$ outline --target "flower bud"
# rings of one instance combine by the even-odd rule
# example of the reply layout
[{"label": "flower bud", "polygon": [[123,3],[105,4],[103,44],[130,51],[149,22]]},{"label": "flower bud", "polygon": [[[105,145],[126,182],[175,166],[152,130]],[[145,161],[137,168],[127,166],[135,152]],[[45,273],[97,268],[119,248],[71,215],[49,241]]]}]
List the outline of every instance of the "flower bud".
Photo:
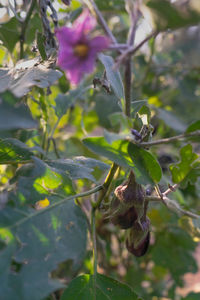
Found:
[{"label": "flower bud", "polygon": [[143,256],[147,251],[149,245],[150,239],[150,230],[149,232],[150,221],[148,217],[145,218],[147,219],[142,220],[141,223],[134,223],[133,227],[128,230],[127,234],[126,243],[126,247],[129,252],[138,257]]}]

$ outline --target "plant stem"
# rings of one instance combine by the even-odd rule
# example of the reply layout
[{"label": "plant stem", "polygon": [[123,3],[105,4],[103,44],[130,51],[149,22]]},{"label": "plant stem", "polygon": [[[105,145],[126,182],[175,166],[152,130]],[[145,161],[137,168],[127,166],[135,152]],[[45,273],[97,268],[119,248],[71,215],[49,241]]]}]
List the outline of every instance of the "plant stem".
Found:
[{"label": "plant stem", "polygon": [[171,143],[172,142],[177,141],[191,137],[200,136],[200,130],[198,130],[191,132],[187,133],[187,132],[173,137],[157,140],[149,142],[144,142],[137,144],[144,147],[155,146],[155,145]]},{"label": "plant stem", "polygon": [[118,57],[116,62],[113,68],[116,69],[120,66],[119,65],[123,63],[126,58],[126,57],[130,55],[131,56],[135,54],[147,41],[153,37],[155,37],[159,34],[157,33],[159,32],[155,31],[153,32],[149,35],[135,47],[133,46],[130,47],[126,50]]},{"label": "plant stem", "polygon": [[93,9],[97,16],[100,24],[104,31],[109,37],[114,44],[117,44],[117,40],[116,39],[112,33],[112,32],[109,28],[102,14],[99,10],[97,6],[93,0],[84,0],[84,1],[91,10]]},{"label": "plant stem", "polygon": [[109,188],[110,185],[118,168],[118,165],[115,163],[113,163],[109,172],[105,180],[103,186],[102,184],[102,189],[100,193],[99,192],[99,196],[97,202],[93,203],[93,208],[98,208],[105,197]]},{"label": "plant stem", "polygon": [[32,14],[33,11],[36,4],[36,0],[32,0],[30,7],[28,11],[25,19],[22,23],[20,39],[20,58],[21,60],[24,56],[24,44],[26,31],[28,27],[28,23]]},{"label": "plant stem", "polygon": [[129,117],[130,117],[131,111],[131,62],[130,58],[127,58],[127,60],[125,64],[124,81],[125,99],[125,114]]},{"label": "plant stem", "polygon": [[128,48],[128,45],[126,44],[111,44],[108,48],[111,50],[116,50],[123,49],[121,50],[126,49]]},{"label": "plant stem", "polygon": [[[129,118],[131,114],[131,81],[132,77],[131,68],[132,70],[131,56],[129,55],[127,55],[125,62],[124,82],[125,98],[125,113]],[[137,28],[137,24],[140,14],[138,7],[134,12],[134,6],[130,12],[129,11],[131,22],[131,26],[128,35],[127,43],[129,46],[130,47],[134,45],[136,29]]]},{"label": "plant stem", "polygon": [[96,285],[97,269],[97,251],[96,234],[95,217],[96,208],[92,208],[91,219],[92,234],[93,250],[93,278],[94,292],[95,298],[93,299],[96,299]]}]

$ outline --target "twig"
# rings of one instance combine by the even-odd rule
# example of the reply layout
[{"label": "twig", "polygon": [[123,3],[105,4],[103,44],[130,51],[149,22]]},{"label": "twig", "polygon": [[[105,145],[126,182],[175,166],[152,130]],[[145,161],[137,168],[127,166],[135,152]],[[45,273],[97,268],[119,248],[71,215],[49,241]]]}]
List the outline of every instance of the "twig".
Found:
[{"label": "twig", "polygon": [[133,6],[129,12],[130,17],[131,21],[131,26],[128,34],[128,38],[127,43],[129,46],[133,46],[134,45],[135,37],[135,36],[137,25],[139,18],[141,15],[138,4],[137,2],[135,6],[134,4]]},{"label": "twig", "polygon": [[99,10],[97,6],[93,0],[84,0],[84,1],[91,10],[92,7],[97,16],[100,24],[102,27],[104,31],[109,37],[114,44],[117,44],[117,40],[116,39],[112,33],[112,32],[109,28],[102,14]]},{"label": "twig", "polygon": [[114,66],[112,67],[115,69],[117,69],[121,63],[123,63],[127,56],[131,56],[135,54],[147,41],[153,37],[156,37],[158,34],[157,30],[156,32],[153,32],[149,35],[135,47],[134,46],[130,47],[126,50],[118,57]]},{"label": "twig", "polygon": [[181,208],[179,204],[175,201],[170,199],[167,197],[165,196],[168,195],[171,191],[172,193],[172,188],[176,189],[178,185],[176,183],[173,187],[168,189],[163,193],[162,192],[160,196],[145,196],[145,200],[149,202],[155,201],[156,202],[161,202],[169,209],[176,213],[177,213],[191,217],[191,218],[200,219],[200,215],[198,215],[189,211],[187,211]]},{"label": "twig", "polygon": [[161,144],[165,144],[170,143],[176,141],[177,141],[191,137],[200,136],[200,130],[198,130],[191,132],[187,133],[187,132],[173,137],[157,140],[149,142],[146,142],[138,143],[138,145],[146,147],[153,146]]},{"label": "twig", "polygon": [[128,48],[128,45],[126,44],[111,44],[108,48],[108,49],[113,50],[119,50],[119,49],[123,50]]},{"label": "twig", "polygon": [[178,188],[179,184],[174,184],[174,185],[169,187],[163,194],[164,198],[165,197],[170,193],[173,192]]}]

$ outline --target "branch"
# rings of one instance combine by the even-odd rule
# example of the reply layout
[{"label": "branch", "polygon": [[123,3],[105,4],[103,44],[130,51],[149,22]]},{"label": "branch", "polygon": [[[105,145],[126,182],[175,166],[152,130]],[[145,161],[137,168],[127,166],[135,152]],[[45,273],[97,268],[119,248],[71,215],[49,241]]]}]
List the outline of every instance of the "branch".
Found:
[{"label": "branch", "polygon": [[97,6],[93,0],[84,0],[84,1],[87,5],[89,8],[94,10],[98,18],[100,24],[104,31],[110,38],[113,43],[113,44],[117,44],[117,40],[116,39],[112,33],[112,32],[109,28],[103,16],[99,10]]},{"label": "branch", "polygon": [[171,186],[163,193],[161,193],[161,191],[159,196],[145,196],[145,200],[149,202],[153,201],[157,202],[161,202],[170,210],[178,214],[185,215],[191,217],[191,218],[200,219],[200,215],[198,215],[189,211],[187,211],[181,208],[179,204],[174,200],[169,199],[167,196],[170,192],[174,192],[177,189],[178,185],[179,184],[173,184],[175,185]]},{"label": "branch", "polygon": [[131,56],[135,54],[147,41],[153,37],[155,37],[159,34],[158,33],[156,30],[155,32],[153,32],[149,35],[135,47],[134,46],[130,47],[121,54],[117,59],[115,64],[113,68],[116,69],[120,66],[119,65],[123,63],[127,56]]},{"label": "branch", "polygon": [[129,47],[128,46],[127,44],[119,44],[115,43],[117,44],[112,44],[107,48],[111,50],[115,50],[119,51],[119,49],[122,50],[126,49],[125,50]]},{"label": "branch", "polygon": [[161,144],[165,144],[170,143],[176,141],[177,141],[191,137],[200,136],[200,130],[198,130],[191,132],[187,133],[187,132],[180,135],[175,136],[173,137],[157,140],[149,142],[143,142],[137,144],[144,147],[146,147],[153,146]]}]

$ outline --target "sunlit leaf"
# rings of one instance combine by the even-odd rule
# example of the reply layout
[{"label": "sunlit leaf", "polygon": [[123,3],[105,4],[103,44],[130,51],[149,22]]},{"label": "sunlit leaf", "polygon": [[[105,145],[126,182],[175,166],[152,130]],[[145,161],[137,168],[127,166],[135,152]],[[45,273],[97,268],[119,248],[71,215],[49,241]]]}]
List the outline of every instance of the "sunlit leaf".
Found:
[{"label": "sunlit leaf", "polygon": [[[19,294],[19,299],[13,295],[16,293],[15,284],[13,284],[13,274],[9,266],[9,262],[7,259],[7,268],[0,286],[0,293],[4,295],[4,300],[23,299],[37,300],[45,298],[48,294],[57,289],[63,286],[61,283],[49,277],[49,273],[56,268],[59,263],[70,259],[76,264],[80,263],[84,257],[86,246],[86,237],[87,224],[84,215],[78,206],[74,204],[73,196],[60,204],[49,206],[45,209],[36,211],[35,209],[31,211],[17,220],[13,219],[12,223],[10,223],[10,227],[20,243],[20,246],[15,253],[15,246],[10,254],[15,255],[15,261],[22,264],[20,271],[14,276],[18,286],[23,286]],[[2,264],[2,255],[6,254],[11,244],[9,243],[7,250],[0,251],[0,264]],[[4,211],[0,211],[1,216]],[[4,293],[7,289],[9,293]]]},{"label": "sunlit leaf", "polygon": [[[170,168],[171,173],[172,175],[172,179],[174,183],[179,183],[186,179],[187,176],[187,181],[184,182],[184,185],[189,181],[193,179],[195,174],[194,172],[196,171],[199,173],[200,164],[197,160],[197,162],[194,162],[198,159],[198,155],[197,154],[193,152],[192,145],[189,144],[180,149],[180,153],[181,159],[180,163],[171,165]],[[190,176],[190,172],[192,172],[191,174]],[[191,179],[190,177],[191,175]]]},{"label": "sunlit leaf", "polygon": [[0,139],[0,162],[1,164],[6,163],[9,161],[18,162],[25,160],[30,160],[33,154],[29,148],[23,143],[16,139],[10,139]]},{"label": "sunlit leaf", "polygon": [[95,138],[88,138],[83,140],[83,143],[91,150],[98,154],[103,156],[116,163],[124,167],[130,168],[134,170],[137,182],[143,184],[158,182],[161,178],[162,174],[161,169],[158,163],[152,155],[147,151],[134,144],[130,143],[127,141],[116,140],[110,144],[106,142],[105,138],[99,137]]}]

